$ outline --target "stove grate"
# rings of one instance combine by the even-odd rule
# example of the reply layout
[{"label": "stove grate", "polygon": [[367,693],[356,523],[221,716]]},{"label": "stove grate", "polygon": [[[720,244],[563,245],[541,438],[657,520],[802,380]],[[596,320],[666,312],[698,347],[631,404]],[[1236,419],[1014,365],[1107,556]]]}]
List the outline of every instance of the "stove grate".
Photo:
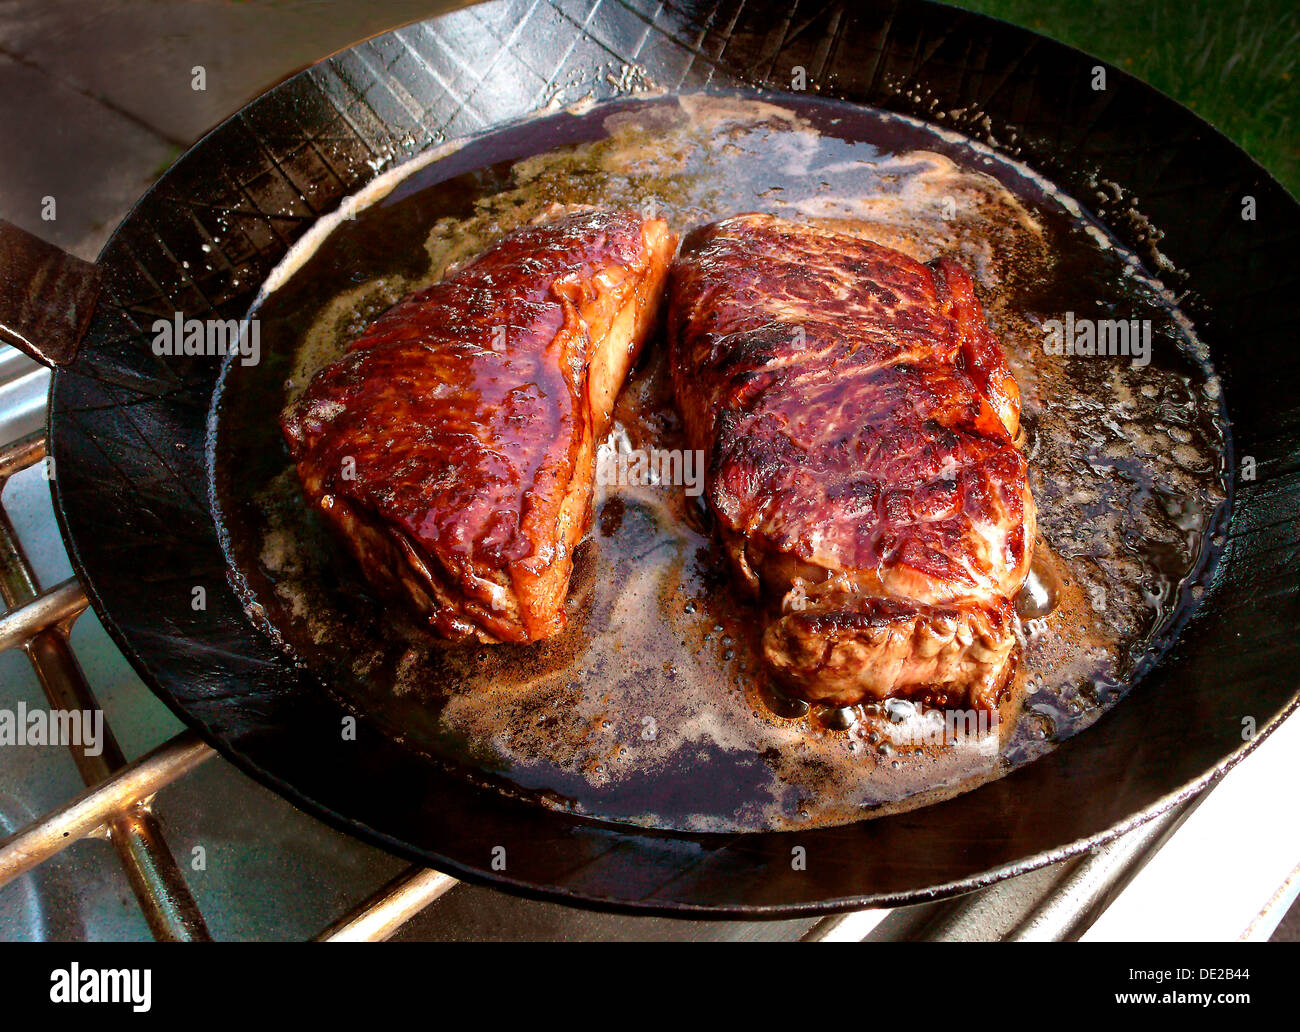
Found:
[{"label": "stove grate", "polygon": [[[77,841],[92,837],[108,837],[118,855],[126,877],[155,939],[168,941],[207,941],[211,935],[151,809],[152,799],[162,788],[193,771],[216,753],[192,731],[183,732],[132,762],[127,761],[106,722],[101,753],[91,757],[80,745],[68,745],[87,790],[0,841],[0,887],[16,879]],[[8,610],[0,619],[0,651],[15,648],[25,651],[52,708],[98,712],[102,710],[69,643],[72,625],[88,605],[86,593],[74,577],[43,592],[0,499],[0,591]],[[321,932],[318,941],[377,941],[392,936],[405,922],[457,884],[455,878],[414,865]],[[45,433],[33,433],[0,449],[0,493],[10,477],[46,459]]]}]

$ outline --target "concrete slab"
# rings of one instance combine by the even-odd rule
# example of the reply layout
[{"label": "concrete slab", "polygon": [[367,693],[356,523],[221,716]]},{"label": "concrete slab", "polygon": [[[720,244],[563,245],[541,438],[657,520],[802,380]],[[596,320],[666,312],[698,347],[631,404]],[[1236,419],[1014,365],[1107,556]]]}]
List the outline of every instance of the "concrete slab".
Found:
[{"label": "concrete slab", "polygon": [[[185,0],[0,0],[0,216],[83,257],[92,258],[136,198],[188,145],[261,92],[297,70],[353,42],[395,26],[466,5],[462,0],[379,0],[370,3]],[[57,218],[51,222],[41,219],[42,198],[55,196]],[[194,67],[203,66],[203,90],[194,89]]]},{"label": "concrete slab", "polygon": [[[113,228],[154,178],[181,151],[153,132],[113,112],[86,95],[54,79],[40,69],[0,56],[0,139],[0,216],[82,258],[93,259]],[[53,198],[52,211],[44,199]]]}]

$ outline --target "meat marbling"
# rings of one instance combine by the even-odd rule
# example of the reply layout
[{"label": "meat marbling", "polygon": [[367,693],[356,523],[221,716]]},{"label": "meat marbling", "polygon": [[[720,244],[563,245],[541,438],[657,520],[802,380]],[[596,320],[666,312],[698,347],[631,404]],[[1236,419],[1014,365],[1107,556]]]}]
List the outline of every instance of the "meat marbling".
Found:
[{"label": "meat marbling", "polygon": [[703,227],[690,234],[671,273],[668,319],[674,391],[692,447],[705,451],[707,499],[722,541],[740,577],[769,607],[763,654],[771,673],[789,689],[809,699],[841,705],[900,696],[939,706],[993,709],[1004,698],[1015,663],[1014,599],[1028,573],[1035,531],[1035,508],[1018,446],[1019,392],[965,270],[949,258],[924,264],[858,236],[749,213]]},{"label": "meat marbling", "polygon": [[519,229],[440,282],[400,301],[359,334],[344,356],[320,371],[280,421],[306,495],[359,561],[366,577],[382,591],[407,599],[441,637],[490,643],[535,641],[561,632],[574,548],[589,524],[597,445],[607,428],[614,400],[654,321],[676,240],[663,221],[625,212],[581,212]]}]

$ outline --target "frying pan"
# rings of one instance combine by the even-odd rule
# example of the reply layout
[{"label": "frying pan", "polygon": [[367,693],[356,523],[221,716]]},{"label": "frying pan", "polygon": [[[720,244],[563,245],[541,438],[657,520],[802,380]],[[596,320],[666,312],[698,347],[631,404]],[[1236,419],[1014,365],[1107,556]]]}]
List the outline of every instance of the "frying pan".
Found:
[{"label": "frying pan", "polygon": [[[1300,364],[1293,344],[1300,206],[1249,157],[1184,108],[1112,67],[1103,90],[1093,90],[1096,59],[1005,23],[929,3],[791,5],[763,0],[600,0],[499,0],[372,38],[294,76],[247,106],[190,149],[136,206],[98,258],[104,286],[78,353],[55,373],[49,412],[55,509],[75,567],[103,624],[154,691],[221,753],[264,784],[330,823],[444,872],[529,895],[628,911],[768,917],[914,902],[973,889],[1086,849],[1160,813],[1221,775],[1294,708],[1300,673],[1300,524]],[[1236,480],[1225,549],[1188,621],[1126,698],[1091,728],[1007,777],[943,803],[889,817],[814,831],[713,835],[650,831],[555,812],[470,784],[362,721],[355,742],[338,734],[345,711],[311,670],[295,666],[246,616],[230,587],[205,485],[205,426],[221,359],[155,357],[148,329],[156,318],[242,318],[271,268],[315,220],[386,168],[437,143],[518,120],[553,97],[606,99],[645,82],[672,90],[790,88],[797,67],[821,94],[935,120],[979,138],[1029,164],[1075,196],[1154,269],[1157,247],[1176,268],[1159,270],[1210,347],[1223,384],[1236,455],[1255,478]],[[206,589],[206,609],[192,606],[197,586]],[[1248,196],[1257,218],[1242,218]]]}]

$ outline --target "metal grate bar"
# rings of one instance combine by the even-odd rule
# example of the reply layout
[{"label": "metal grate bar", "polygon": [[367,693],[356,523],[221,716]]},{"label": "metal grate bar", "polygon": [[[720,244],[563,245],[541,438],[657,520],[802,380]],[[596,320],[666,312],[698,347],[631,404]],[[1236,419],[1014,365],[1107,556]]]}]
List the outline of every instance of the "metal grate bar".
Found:
[{"label": "metal grate bar", "polygon": [[[14,630],[30,622],[32,633],[19,642],[31,662],[51,706],[60,710],[97,711],[101,709],[70,647],[67,635],[68,623],[41,623],[51,607],[40,591],[33,572],[7,514],[0,505],[0,592],[13,618]],[[154,937],[175,942],[210,939],[204,920],[166,843],[155,818],[142,805],[136,804],[112,815],[103,822]],[[106,724],[100,754],[92,757],[81,744],[68,746],[80,774],[87,786],[97,786],[128,765],[119,745]],[[42,460],[46,454],[44,434],[39,433],[27,436],[0,450],[0,492],[11,475]]]},{"label": "metal grate bar", "polygon": [[1136,829],[1084,855],[1075,862],[1051,895],[1042,900],[1006,934],[1006,941],[1075,941],[1089,928],[1205,797],[1209,789],[1174,807]]},{"label": "metal grate bar", "polygon": [[183,732],[64,805],[0,841],[0,887],[56,854],[73,842],[93,835],[104,828],[112,817],[144,806],[144,802],[166,785],[191,771],[216,753],[192,732]]},{"label": "metal grate bar", "polygon": [[807,930],[800,938],[800,942],[840,942],[863,941],[891,912],[885,909],[868,909],[831,915],[821,919]]},{"label": "metal grate bar", "polygon": [[[1204,792],[1085,854],[998,882],[989,887],[948,900],[913,905],[886,912],[869,927],[859,929],[867,941],[1073,941],[1079,939],[1200,802]],[[843,919],[832,917],[824,919],[805,935],[805,940],[832,940],[844,937],[835,923]]]},{"label": "metal grate bar", "polygon": [[319,934],[314,941],[380,941],[388,939],[408,920],[459,883],[456,879],[437,871],[413,866],[380,889],[373,895]]},{"label": "metal grate bar", "polygon": [[74,577],[50,590],[39,595],[30,602],[0,616],[0,651],[24,645],[39,632],[57,626],[67,626],[88,606],[84,591]]},{"label": "metal grate bar", "polygon": [[41,431],[20,438],[0,450],[0,490],[12,475],[42,460],[45,455],[45,435]]}]

